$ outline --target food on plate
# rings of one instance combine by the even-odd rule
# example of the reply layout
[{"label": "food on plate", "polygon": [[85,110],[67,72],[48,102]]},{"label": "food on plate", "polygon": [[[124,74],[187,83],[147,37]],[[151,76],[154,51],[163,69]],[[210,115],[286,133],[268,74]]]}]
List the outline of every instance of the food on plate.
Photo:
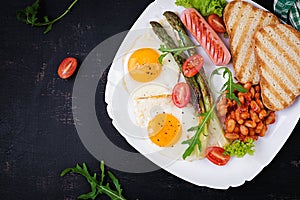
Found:
[{"label": "food on plate", "polygon": [[176,0],[175,4],[178,6],[182,6],[186,8],[194,8],[198,10],[201,14],[203,16],[207,16],[211,14],[216,14],[221,17],[223,12],[223,10],[227,3],[226,0]]},{"label": "food on plate", "polygon": [[225,149],[221,147],[215,146],[213,146],[206,149],[206,158],[212,162],[213,163],[220,166],[226,165],[227,163],[230,159],[230,155],[226,154],[225,153]]},{"label": "food on plate", "polygon": [[218,104],[217,108],[219,116],[223,119],[225,126],[225,138],[232,140],[239,140],[245,142],[247,142],[249,139],[256,140],[260,137],[264,137],[268,129],[268,125],[275,122],[275,112],[268,109],[264,106],[261,100],[261,90],[259,85],[254,86],[249,83],[247,83],[242,86],[249,92],[245,93],[235,91],[240,103],[227,98],[222,98]]},{"label": "food on plate", "polygon": [[155,144],[161,147],[168,147],[173,145],[178,141],[182,134],[182,128],[181,123],[174,115],[166,113],[162,113],[157,115],[148,123],[147,131],[148,130],[150,140]]},{"label": "food on plate", "polygon": [[245,141],[236,140],[231,143],[231,144],[224,147],[224,153],[225,155],[229,155],[230,157],[235,156],[239,158],[240,158],[246,155],[246,154],[253,155],[255,151],[254,146],[255,148],[254,141],[255,140],[249,139],[248,140],[244,142]]},{"label": "food on plate", "polygon": [[253,38],[255,31],[262,27],[275,23],[279,23],[278,18],[273,14],[269,12],[255,7],[250,3],[242,1],[232,1],[226,5],[223,15],[224,22],[230,39],[230,46],[232,57],[233,62],[233,66],[237,80],[242,83],[252,82],[254,84],[259,84],[259,75],[255,60]]},{"label": "food on plate", "polygon": [[218,33],[225,33],[226,31],[225,25],[222,17],[217,16],[219,15],[214,14],[210,14],[207,19],[207,21],[212,28]]},{"label": "food on plate", "polygon": [[[160,54],[156,49],[142,46],[138,48],[134,48],[127,53],[124,57],[123,61],[124,65],[124,69],[123,84],[127,91],[130,93],[143,84],[154,82],[159,83],[167,87],[172,88],[177,84],[180,71],[179,70],[175,61],[173,57],[169,55],[167,55],[163,63],[159,63],[158,59]],[[138,42],[142,44],[145,42],[142,37]],[[148,44],[146,42],[145,46]]]},{"label": "food on plate", "polygon": [[162,70],[162,66],[159,62],[158,59],[160,55],[158,52],[153,49],[149,48],[143,48],[136,50],[130,57],[128,61],[128,70],[131,77],[135,80],[139,82],[148,82],[153,80],[157,78],[160,74]]},{"label": "food on plate", "polygon": [[182,68],[182,69],[184,76],[188,77],[192,77],[199,73],[199,72],[202,68],[204,63],[204,60],[202,56],[198,54],[194,54],[196,55],[191,56],[183,63]]},{"label": "food on plate", "polygon": [[286,108],[292,104],[300,93],[300,32],[288,25],[278,23],[263,27],[257,31],[254,37],[255,45],[254,51],[258,69],[261,79],[260,83],[262,92],[262,98],[263,104],[271,110],[278,111]]},{"label": "food on plate", "polygon": [[76,70],[77,66],[77,59],[72,57],[68,57],[64,59],[63,60],[60,64],[58,68],[58,74],[60,78],[65,79],[66,79],[73,75]]},{"label": "food on plate", "polygon": [[188,84],[184,82],[179,82],[181,83],[176,84],[174,88],[173,87],[172,96],[172,100],[174,104],[175,105],[179,108],[185,107],[190,101],[190,89]]},{"label": "food on plate", "polygon": [[203,48],[212,61],[215,65],[220,66],[225,65],[229,63],[231,59],[231,55],[229,51],[222,40],[220,38],[217,33],[213,30],[203,17],[199,14],[197,10],[193,8],[189,8],[185,10],[184,10],[182,14],[181,15],[181,19],[186,28],[187,28]]}]

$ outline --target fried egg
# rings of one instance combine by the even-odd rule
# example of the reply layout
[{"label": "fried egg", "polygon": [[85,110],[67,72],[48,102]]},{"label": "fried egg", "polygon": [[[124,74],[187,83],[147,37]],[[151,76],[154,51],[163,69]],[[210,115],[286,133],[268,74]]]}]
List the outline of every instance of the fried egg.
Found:
[{"label": "fried egg", "polygon": [[122,57],[123,69],[124,73],[123,80],[123,85],[125,89],[128,93],[132,93],[135,89],[141,86],[142,84],[151,82],[158,83],[162,84],[169,88],[173,88],[176,84],[180,76],[180,72],[179,68],[172,55],[168,54],[162,61],[160,64],[158,59],[161,54],[158,50],[161,44],[160,40],[156,37],[151,29],[144,29],[143,33],[137,32],[134,38],[132,38],[132,46],[128,50],[124,51],[124,55]]},{"label": "fried egg", "polygon": [[128,67],[127,69],[129,74],[132,79],[138,82],[149,82],[157,78],[160,74],[162,70],[162,64],[159,63],[159,58],[160,54],[156,51],[154,49],[148,48],[142,48],[133,52],[130,56],[128,60]]},{"label": "fried egg", "polygon": [[162,64],[158,63],[158,58],[160,55],[156,50],[149,48],[143,48],[135,50],[132,54],[127,55],[124,66],[124,85],[127,91],[130,93],[134,90],[140,86],[145,83],[153,82],[162,84],[169,88],[173,88],[178,81],[180,72],[178,66],[171,55],[167,55],[163,60]]},{"label": "fried egg", "polygon": [[187,131],[189,128],[198,125],[199,120],[192,105],[189,103],[185,108],[177,108],[172,101],[172,91],[164,85],[157,83],[147,83],[134,90],[131,96],[134,112],[134,118],[133,120],[135,125],[148,131],[141,133],[135,133],[147,140],[152,144],[153,148],[172,158],[179,157],[187,146],[181,144],[181,142],[193,135]]}]

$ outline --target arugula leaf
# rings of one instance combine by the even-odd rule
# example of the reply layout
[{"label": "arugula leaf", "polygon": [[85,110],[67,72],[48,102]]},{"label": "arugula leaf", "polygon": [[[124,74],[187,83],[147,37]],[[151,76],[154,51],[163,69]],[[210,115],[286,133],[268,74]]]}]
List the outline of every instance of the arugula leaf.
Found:
[{"label": "arugula leaf", "polygon": [[243,93],[246,93],[248,90],[244,88],[244,87],[239,84],[234,82],[231,71],[227,68],[224,68],[223,78],[224,76],[224,79],[227,73],[228,75],[228,79],[226,83],[224,85],[225,88],[223,88],[227,91],[226,96],[228,98],[232,100],[235,100],[240,106],[240,102],[238,98],[235,94],[234,91],[236,90]]},{"label": "arugula leaf", "polygon": [[42,21],[38,22],[37,13],[38,15],[39,5],[39,0],[37,0],[31,5],[26,7],[25,9],[17,11],[16,16],[17,20],[26,24],[33,26],[45,26],[47,27],[44,32],[44,34],[48,33],[52,28],[54,23],[58,21],[65,16],[78,1],[79,0],[74,0],[64,13],[62,14],[58,17],[51,21],[48,18],[48,16],[44,16],[43,19],[45,21]]},{"label": "arugula leaf", "polygon": [[119,183],[118,179],[109,171],[108,170],[108,174],[111,179],[112,180],[114,184],[116,189],[117,189],[118,195],[122,196],[121,195],[122,191],[121,186]]},{"label": "arugula leaf", "polygon": [[174,56],[176,56],[180,54],[184,51],[188,50],[193,49],[200,46],[201,45],[185,46],[181,46],[177,48],[171,48],[167,46],[163,45],[160,45],[160,48],[158,50],[162,52],[163,54],[162,53],[158,59],[161,64],[162,64],[162,61],[165,56],[169,53],[174,53]]},{"label": "arugula leaf", "polygon": [[243,87],[243,86],[238,83],[236,83],[234,82],[232,74],[230,70],[226,67],[219,67],[221,68],[215,69],[211,74],[210,81],[211,83],[212,77],[212,76],[217,75],[222,75],[218,72],[221,70],[224,70],[223,74],[223,78],[226,78],[226,75],[228,75],[228,78],[226,82],[222,87],[220,93],[223,94],[227,91],[226,96],[226,98],[236,101],[240,106],[240,102],[238,98],[235,93],[235,89],[236,90],[239,92],[245,93],[249,91]]},{"label": "arugula leaf", "polygon": [[101,161],[100,164],[101,175],[101,179],[100,184],[102,185],[104,180],[105,174],[104,165],[104,161]]},{"label": "arugula leaf", "polygon": [[161,48],[157,49],[164,53],[167,52],[165,53],[170,53],[174,52],[179,54],[183,52],[184,51],[195,48],[201,46],[199,45],[187,46],[175,48],[171,48],[167,47],[164,45],[160,45],[160,47]]},{"label": "arugula leaf", "polygon": [[201,151],[201,142],[199,138],[201,133],[203,132],[205,125],[207,122],[211,117],[215,108],[216,104],[214,103],[212,107],[209,110],[209,111],[204,114],[204,117],[199,126],[190,128],[189,130],[193,130],[197,129],[197,130],[194,136],[190,139],[182,142],[182,144],[188,144],[189,146],[185,151],[182,157],[185,159],[189,156],[190,156],[197,144],[198,146],[199,151]]},{"label": "arugula leaf", "polygon": [[[204,112],[206,113],[201,113],[198,115],[196,116],[201,117],[199,116],[204,117],[208,117],[208,120],[213,118],[213,114],[208,115],[208,112]],[[198,124],[198,126],[194,126],[188,129],[187,131],[189,132],[198,130],[199,126]]]},{"label": "arugula leaf", "polygon": [[82,164],[82,168],[78,163],[74,168],[68,168],[62,171],[60,175],[64,176],[68,173],[76,173],[81,175],[86,178],[89,183],[91,188],[91,192],[78,196],[78,199],[94,199],[100,194],[104,194],[111,198],[113,200],[126,200],[124,196],[123,198],[121,186],[117,178],[109,171],[107,172],[114,185],[116,189],[116,190],[111,189],[109,185],[109,183],[104,184],[105,171],[104,168],[104,163],[102,160],[100,166],[101,172],[101,178],[99,182],[97,179],[97,175],[95,172],[92,177],[89,172],[85,163]]},{"label": "arugula leaf", "polygon": [[161,65],[164,58],[168,53],[163,53],[165,54],[161,54],[158,59],[158,60]]}]

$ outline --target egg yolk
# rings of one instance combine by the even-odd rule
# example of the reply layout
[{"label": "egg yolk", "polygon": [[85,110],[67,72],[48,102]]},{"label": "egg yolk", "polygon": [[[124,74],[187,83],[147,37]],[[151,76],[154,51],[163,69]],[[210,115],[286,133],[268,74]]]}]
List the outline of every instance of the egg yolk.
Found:
[{"label": "egg yolk", "polygon": [[128,70],[131,77],[135,80],[139,82],[148,82],[153,80],[158,77],[162,70],[162,67],[158,60],[159,56],[160,56],[158,52],[150,48],[141,48],[143,49],[136,50],[130,57],[128,63]]},{"label": "egg yolk", "polygon": [[150,140],[155,144],[161,147],[166,147],[171,146],[177,142],[181,136],[182,134],[182,129],[180,121],[174,116],[171,114],[162,113],[155,116],[148,124],[148,131]]}]

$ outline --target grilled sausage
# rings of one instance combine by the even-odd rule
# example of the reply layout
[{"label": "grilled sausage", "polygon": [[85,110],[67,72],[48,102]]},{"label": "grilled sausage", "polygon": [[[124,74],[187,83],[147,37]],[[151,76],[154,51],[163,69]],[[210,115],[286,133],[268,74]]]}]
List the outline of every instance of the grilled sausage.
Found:
[{"label": "grilled sausage", "polygon": [[209,56],[212,61],[216,66],[220,66],[225,65],[229,63],[231,58],[231,55],[229,51],[223,42],[213,29],[210,26],[206,21],[198,12],[198,11],[193,8],[188,8],[182,13],[181,18],[182,22],[200,44],[205,51]]}]

